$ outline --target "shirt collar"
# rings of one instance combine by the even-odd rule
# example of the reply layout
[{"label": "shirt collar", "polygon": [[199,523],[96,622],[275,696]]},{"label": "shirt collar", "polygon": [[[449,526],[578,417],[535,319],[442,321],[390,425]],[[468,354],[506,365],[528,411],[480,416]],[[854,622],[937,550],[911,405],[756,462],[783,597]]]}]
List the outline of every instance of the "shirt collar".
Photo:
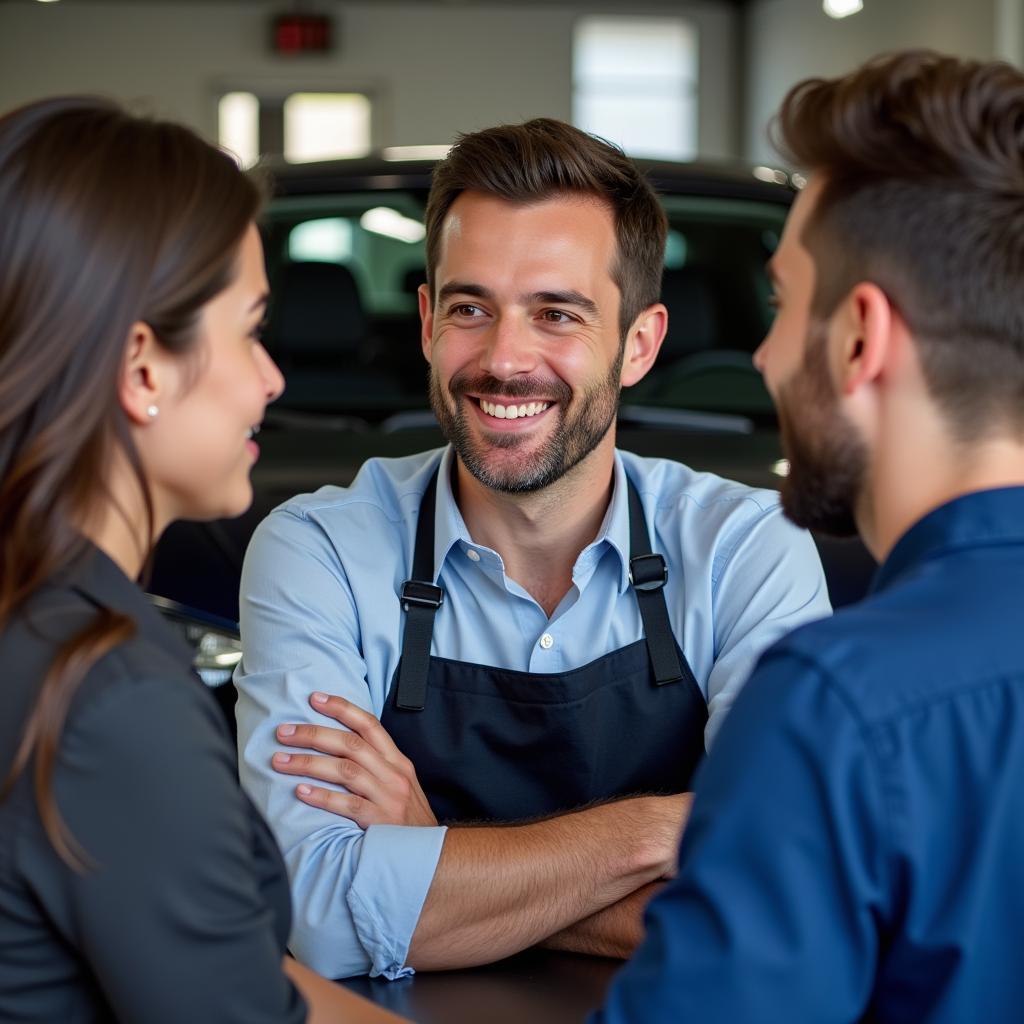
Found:
[{"label": "shirt collar", "polygon": [[620,454],[616,449],[614,458],[612,498],[598,534],[593,543],[581,552],[580,563],[585,556],[593,558],[594,566],[603,554],[606,546],[615,551],[619,560],[619,592],[620,596],[630,586],[629,579],[630,537],[628,487],[627,478]]},{"label": "shirt collar", "polygon": [[956,498],[931,511],[913,525],[897,542],[876,574],[871,588],[872,592],[883,590],[892,585],[899,576],[920,563],[957,549],[1024,542],[1024,487],[1006,487],[973,492]]},{"label": "shirt collar", "polygon": [[436,585],[445,561],[451,549],[460,544],[469,545],[473,543],[452,491],[452,476],[455,456],[453,447],[449,444],[443,451],[438,468],[435,504],[434,547],[434,576],[432,582]]},{"label": "shirt collar", "polygon": [[[610,546],[619,556],[619,591],[620,595],[629,587],[628,568],[630,537],[627,481],[620,454],[616,450],[614,458],[612,497],[597,537],[580,553],[573,576],[589,575],[604,552],[605,546]],[[432,582],[436,584],[445,561],[452,548],[458,545],[477,546],[471,537],[454,497],[451,480],[455,456],[450,444],[442,454],[439,465],[435,510],[434,578]]]}]

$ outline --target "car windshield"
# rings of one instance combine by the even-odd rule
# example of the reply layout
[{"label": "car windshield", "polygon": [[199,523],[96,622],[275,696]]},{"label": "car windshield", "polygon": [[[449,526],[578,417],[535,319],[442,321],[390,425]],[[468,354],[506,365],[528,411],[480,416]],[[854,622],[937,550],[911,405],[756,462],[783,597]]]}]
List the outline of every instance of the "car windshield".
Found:
[{"label": "car windshield", "polygon": [[[352,418],[370,425],[393,420],[397,413],[426,409],[426,370],[420,349],[416,291],[424,279],[424,194],[422,190],[375,190],[278,197],[270,204],[264,223],[264,237],[273,298],[266,341],[289,382],[277,411]],[[669,219],[662,298],[669,310],[669,330],[658,362],[648,377],[622,396],[625,405],[653,410],[679,410],[740,415],[762,423],[773,419],[772,405],[750,358],[771,322],[770,286],[764,267],[778,242],[788,203],[730,197],[664,193],[661,197]]]}]

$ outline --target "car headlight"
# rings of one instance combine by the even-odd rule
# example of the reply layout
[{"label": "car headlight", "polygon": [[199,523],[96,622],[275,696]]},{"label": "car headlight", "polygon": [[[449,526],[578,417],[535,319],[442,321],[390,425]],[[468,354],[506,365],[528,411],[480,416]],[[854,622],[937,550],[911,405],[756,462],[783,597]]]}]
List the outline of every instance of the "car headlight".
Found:
[{"label": "car headlight", "polygon": [[154,606],[159,609],[165,619],[180,631],[193,652],[193,668],[208,687],[217,688],[231,681],[234,669],[241,659],[242,651],[237,624],[156,595],[147,595]]}]

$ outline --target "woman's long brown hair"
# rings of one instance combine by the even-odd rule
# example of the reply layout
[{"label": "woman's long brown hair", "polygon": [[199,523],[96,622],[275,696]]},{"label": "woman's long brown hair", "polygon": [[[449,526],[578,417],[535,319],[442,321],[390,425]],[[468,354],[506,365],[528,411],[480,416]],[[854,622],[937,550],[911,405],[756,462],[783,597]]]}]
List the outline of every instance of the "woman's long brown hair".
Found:
[{"label": "woman's long brown hair", "polygon": [[[0,631],[45,582],[75,567],[90,549],[77,527],[112,499],[105,486],[106,469],[118,449],[128,457],[146,502],[146,535],[153,544],[153,514],[148,486],[117,396],[117,383],[132,323],[148,323],[162,346],[185,359],[196,347],[201,307],[231,282],[241,238],[260,208],[261,191],[228,157],[182,126],[132,116],[111,101],[74,97],[32,103],[0,118]],[[85,859],[59,814],[52,790],[62,728],[75,690],[94,663],[135,633],[132,620],[107,609],[63,645],[40,686],[20,744],[0,793],[3,800],[21,773],[32,770],[34,794],[45,830],[59,855],[79,868]]]}]

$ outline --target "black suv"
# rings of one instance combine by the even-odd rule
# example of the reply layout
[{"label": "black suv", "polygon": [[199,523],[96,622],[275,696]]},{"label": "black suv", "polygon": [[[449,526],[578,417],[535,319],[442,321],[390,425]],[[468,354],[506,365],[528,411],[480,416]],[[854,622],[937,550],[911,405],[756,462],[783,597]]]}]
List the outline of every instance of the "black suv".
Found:
[{"label": "black suv", "polygon": [[[426,367],[420,349],[416,291],[424,276],[423,216],[433,162],[375,159],[277,167],[263,233],[272,297],[265,343],[288,380],[283,396],[268,412],[259,439],[263,453],[253,472],[255,503],[239,520],[171,526],[157,549],[150,591],[232,622],[237,619],[239,574],[246,545],[255,525],[279,502],[325,483],[348,484],[367,457],[404,455],[444,443],[427,402]],[[787,467],[781,455],[773,407],[750,357],[772,322],[765,264],[777,244],[795,190],[787,175],[778,170],[639,161],[662,199],[669,220],[662,297],[670,313],[668,334],[655,368],[644,381],[624,393],[618,424],[618,446],[646,455],[667,457],[760,487],[775,487]],[[862,594],[873,565],[859,543],[820,542],[834,604],[844,604]]]}]

